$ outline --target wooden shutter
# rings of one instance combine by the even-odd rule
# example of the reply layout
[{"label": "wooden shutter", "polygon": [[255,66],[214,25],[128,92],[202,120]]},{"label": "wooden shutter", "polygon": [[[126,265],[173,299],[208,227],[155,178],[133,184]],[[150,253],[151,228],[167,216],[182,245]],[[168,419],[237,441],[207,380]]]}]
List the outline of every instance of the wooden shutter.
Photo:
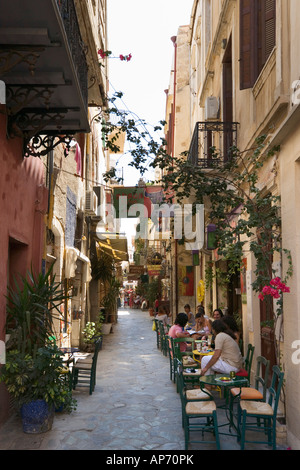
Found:
[{"label": "wooden shutter", "polygon": [[264,63],[266,62],[276,44],[276,0],[264,0],[263,17],[263,55]]},{"label": "wooden shutter", "polygon": [[257,0],[240,0],[240,89],[251,88],[256,80],[257,74],[257,44],[256,44],[258,35],[257,14]]}]

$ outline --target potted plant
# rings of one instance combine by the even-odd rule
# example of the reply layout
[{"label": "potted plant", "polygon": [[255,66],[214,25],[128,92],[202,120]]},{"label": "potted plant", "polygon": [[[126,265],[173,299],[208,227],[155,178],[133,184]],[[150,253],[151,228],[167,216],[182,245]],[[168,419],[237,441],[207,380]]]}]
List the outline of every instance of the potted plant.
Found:
[{"label": "potted plant", "polygon": [[113,321],[116,315],[117,307],[117,299],[119,295],[120,288],[120,284],[114,276],[110,281],[107,294],[104,296],[101,302],[103,307],[104,315],[104,321],[102,325],[102,334],[106,334],[110,333]]},{"label": "potted plant", "polygon": [[96,322],[87,322],[85,327],[83,330],[83,342],[85,346],[86,349],[91,353],[94,349],[95,341],[99,339],[102,335],[102,330],[104,319],[103,311],[101,309],[98,318]]},{"label": "potted plant", "polygon": [[[31,414],[30,424],[23,426],[24,432],[43,432],[51,426],[53,415],[53,410],[63,406],[66,411],[71,411],[76,405],[76,401],[72,399],[69,377],[63,362],[63,354],[55,344],[54,317],[61,319],[59,307],[66,297],[60,283],[55,282],[51,267],[47,273],[35,275],[31,271],[25,277],[21,277],[19,282],[15,281],[15,286],[8,289],[7,302],[7,333],[10,333],[10,338],[7,344],[7,355],[6,362],[1,369],[0,380],[4,383],[20,409],[24,420],[28,418],[27,411]],[[37,423],[37,417],[45,418],[43,424]]]},{"label": "potted plant", "polygon": [[150,316],[154,316],[155,309],[154,308],[154,303],[159,293],[160,284],[158,278],[154,278],[150,280],[145,289],[145,297],[149,304],[149,314]]},{"label": "potted plant", "polygon": [[51,429],[55,409],[64,409],[64,411],[70,412],[76,408],[76,400],[73,399],[69,380],[69,376],[65,374],[65,370],[63,362],[63,354],[54,344],[49,344],[44,347],[39,349],[32,355],[15,349],[8,352],[6,363],[2,366],[0,376],[0,381],[5,384],[10,395],[14,398],[14,402],[21,414],[23,426],[23,431],[27,433],[36,433],[45,432]]}]

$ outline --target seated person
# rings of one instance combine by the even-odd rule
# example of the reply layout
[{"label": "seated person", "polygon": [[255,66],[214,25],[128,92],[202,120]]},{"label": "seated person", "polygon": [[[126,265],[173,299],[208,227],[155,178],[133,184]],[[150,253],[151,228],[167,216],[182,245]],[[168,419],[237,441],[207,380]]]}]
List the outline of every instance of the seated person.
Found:
[{"label": "seated person", "polygon": [[187,304],[184,306],[184,310],[187,315],[188,319],[188,326],[194,328],[195,324],[195,317],[193,313],[192,314],[190,306],[191,305]]},{"label": "seated person", "polygon": [[195,317],[195,328],[194,326],[195,331],[199,334],[199,332],[203,330],[203,334],[200,334],[200,337],[205,336],[212,334],[212,325],[211,321],[207,318],[205,317],[204,312],[199,310]]},{"label": "seated person", "polygon": [[[186,331],[184,331],[184,328],[188,321],[188,318],[186,313],[179,313],[176,317],[174,323],[174,324],[170,329],[168,333],[169,336],[173,338],[189,338],[190,334]],[[183,352],[188,351],[186,350],[191,350],[191,345],[189,345],[185,342],[181,342],[180,345],[180,351]]]},{"label": "seated person", "polygon": [[165,311],[163,307],[159,307],[158,309],[158,313],[156,314],[155,319],[156,319],[162,322],[164,326],[166,332],[167,326],[169,323],[169,318]]},{"label": "seated person", "polygon": [[203,356],[201,363],[201,375],[211,375],[214,373],[228,373],[232,371],[238,372],[242,368],[243,360],[241,353],[234,334],[230,331],[222,320],[215,320],[212,324],[212,329],[215,336],[215,351],[213,356]]}]

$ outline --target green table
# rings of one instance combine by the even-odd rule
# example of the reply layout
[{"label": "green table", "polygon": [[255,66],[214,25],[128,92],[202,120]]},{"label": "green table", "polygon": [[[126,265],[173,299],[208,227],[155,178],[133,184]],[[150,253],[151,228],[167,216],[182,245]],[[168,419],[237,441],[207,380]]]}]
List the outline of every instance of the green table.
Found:
[{"label": "green table", "polygon": [[[199,380],[201,389],[205,394],[205,386],[216,386],[224,388],[224,394],[226,398],[225,405],[219,406],[219,408],[225,409],[226,415],[228,422],[220,425],[220,428],[224,426],[229,425],[229,433],[219,433],[222,434],[232,435],[231,430],[232,426],[237,432],[237,428],[234,423],[233,416],[233,411],[228,403],[229,389],[234,387],[245,387],[249,386],[248,379],[245,377],[241,377],[237,376],[233,379],[230,379],[230,374],[218,374],[203,376],[201,376]],[[219,379],[222,377],[227,377],[230,381],[223,381]]]}]

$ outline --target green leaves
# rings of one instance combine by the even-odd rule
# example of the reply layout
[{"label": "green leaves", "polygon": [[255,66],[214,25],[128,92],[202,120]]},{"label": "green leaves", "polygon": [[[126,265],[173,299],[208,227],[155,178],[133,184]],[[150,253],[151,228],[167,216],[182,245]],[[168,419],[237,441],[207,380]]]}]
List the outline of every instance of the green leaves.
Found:
[{"label": "green leaves", "polygon": [[35,275],[32,271],[27,273],[26,277],[20,277],[19,281],[15,280],[15,285],[8,288],[7,303],[7,328],[12,334],[10,342],[20,351],[24,353],[34,354],[38,348],[45,345],[49,336],[53,335],[54,331],[54,327],[53,322],[55,318],[61,319],[59,307],[67,297],[64,292],[60,283],[55,282],[55,276],[52,275],[52,266],[47,273]]}]

